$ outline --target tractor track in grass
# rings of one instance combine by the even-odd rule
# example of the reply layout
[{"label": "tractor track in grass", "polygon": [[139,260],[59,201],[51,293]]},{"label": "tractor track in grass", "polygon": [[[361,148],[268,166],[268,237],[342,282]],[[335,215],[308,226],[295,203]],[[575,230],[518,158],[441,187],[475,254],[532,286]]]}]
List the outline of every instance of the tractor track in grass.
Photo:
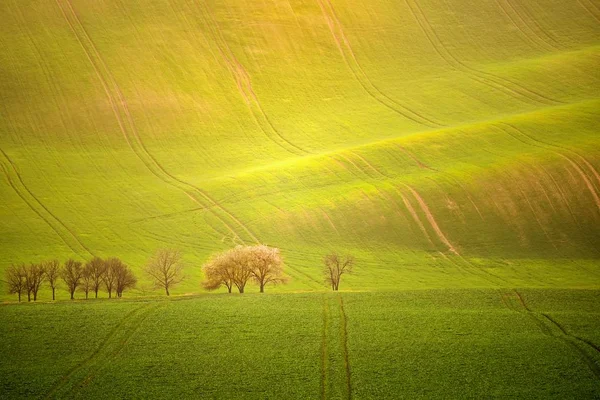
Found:
[{"label": "tractor track in grass", "polygon": [[[545,50],[555,51],[559,49],[543,40],[540,36],[536,34],[534,30],[527,24],[526,20],[519,12],[510,0],[496,0],[496,2],[503,12],[510,20],[512,23],[533,46],[540,49]],[[526,32],[526,30],[530,31],[531,35]]]},{"label": "tractor track in grass", "polygon": [[351,371],[348,341],[348,332],[347,315],[345,311],[344,304],[342,296],[338,294],[339,308],[341,321],[342,339],[342,347],[344,358],[344,362],[346,382],[347,398],[350,399],[352,398],[352,390]]},{"label": "tractor track in grass", "polygon": [[432,128],[440,128],[445,126],[445,125],[421,114],[401,104],[384,93],[374,85],[360,64],[349,41],[344,32],[343,27],[337,16],[332,4],[330,0],[316,0],[320,8],[338,49],[340,52],[345,63],[361,86],[369,96],[379,103],[403,117],[412,121],[418,124]]},{"label": "tractor track in grass", "polygon": [[[534,147],[542,148],[542,149],[550,151],[561,158],[567,161],[578,174],[591,194],[598,209],[600,212],[600,198],[594,185],[589,178],[589,177],[578,163],[570,157],[560,152],[556,151],[536,142],[536,140],[531,138],[513,125],[506,123],[500,123],[500,130],[512,137],[516,140],[524,144]],[[523,136],[534,143],[529,142],[520,138],[519,136]],[[593,168],[593,167],[590,163],[590,167]],[[594,172],[596,172],[594,168]]]},{"label": "tractor track in grass", "polygon": [[[139,325],[148,315],[153,307],[158,308],[158,304],[147,303],[132,310],[125,315],[118,324],[113,327],[100,343],[98,347],[86,358],[73,367],[54,384],[43,398],[52,398],[60,390],[68,386],[72,379],[78,372],[83,370],[88,366],[92,366],[99,361],[102,361],[102,353],[114,342],[120,340],[123,346],[125,342],[139,327]],[[126,333],[122,337],[118,337],[121,332]],[[128,324],[134,326],[133,327],[127,327]],[[138,314],[142,315],[138,318]]]},{"label": "tractor track in grass", "polygon": [[322,301],[322,327],[321,350],[321,374],[320,378],[321,392],[321,399],[324,400],[327,398],[328,376],[328,357],[329,359],[327,342],[328,338],[328,328],[329,322],[327,302],[325,295]]},{"label": "tractor track in grass", "polygon": [[[97,77],[103,88],[124,138],[133,152],[152,174],[165,183],[181,191],[196,204],[207,209],[221,221],[233,235],[243,240],[232,226],[236,224],[253,240],[258,243],[258,239],[245,224],[224,208],[206,193],[199,188],[168,173],[164,168],[148,151],[140,136],[130,112],[126,101],[115,79],[107,66],[71,4],[70,0],[55,0],[64,18],[93,68]],[[227,222],[227,218],[234,223]]]},{"label": "tractor track in grass", "polygon": [[239,92],[250,111],[256,124],[263,132],[268,139],[283,149],[297,156],[303,156],[310,153],[287,139],[278,131],[264,110],[260,101],[253,88],[249,74],[244,67],[235,56],[228,43],[224,37],[222,31],[205,1],[201,0],[202,6],[204,10],[205,20],[208,24],[211,35],[223,59],[235,82]]},{"label": "tractor track in grass", "polygon": [[563,49],[560,43],[545,29],[540,24],[529,11],[526,6],[522,6],[522,14],[524,14],[526,18],[523,17],[513,2],[513,0],[505,0],[515,11],[515,12],[527,25],[526,19],[532,22],[534,26],[538,29],[539,33],[535,33],[534,29],[530,27],[530,30],[542,41],[555,50],[559,51],[563,50]]},{"label": "tractor track in grass", "polygon": [[339,398],[352,399],[352,379],[349,350],[348,341],[348,324],[342,294],[336,293],[332,295],[323,295],[322,300],[322,318],[320,359],[321,363],[320,380],[320,399]]},{"label": "tractor track in grass", "polygon": [[577,0],[577,3],[583,8],[595,19],[599,22],[600,22],[600,11],[594,12],[595,7],[594,5],[590,0],[589,7],[584,4],[589,0]]},{"label": "tractor track in grass", "polygon": [[82,243],[71,229],[45,206],[33,192],[27,187],[13,162],[4,151],[0,148],[0,164],[8,183],[14,191],[32,211],[40,217],[61,239],[67,247],[82,258],[86,258],[85,254],[94,256],[91,250]]},{"label": "tractor track in grass", "polygon": [[[522,295],[515,289],[508,293],[502,293],[502,301],[510,310],[521,313],[525,313],[540,329],[543,334],[549,337],[556,338],[568,346],[577,353],[580,358],[588,367],[593,374],[600,380],[600,347],[588,340],[570,333],[560,324],[546,313],[539,313],[531,309],[526,303]],[[519,307],[514,306],[510,299],[512,296],[518,303]],[[591,351],[595,356],[590,356]]]},{"label": "tractor track in grass", "polygon": [[470,67],[457,58],[446,48],[423,11],[417,2],[413,0],[405,0],[415,20],[438,55],[451,67],[466,74],[472,79],[492,88],[502,91],[516,98],[524,98],[541,104],[548,105],[565,104],[562,102],[548,97],[540,93],[536,92],[508,79]]},{"label": "tractor track in grass", "polygon": [[117,342],[115,348],[103,355],[99,354],[103,351],[99,351],[94,360],[89,363],[90,367],[84,377],[75,384],[73,386],[75,392],[71,391],[71,395],[76,394],[93,380],[95,376],[100,375],[103,370],[109,366],[109,364],[119,356],[129,341],[137,331],[141,328],[142,324],[149,316],[154,311],[166,305],[164,304],[152,304],[154,305],[142,306],[143,310],[135,316],[133,321],[125,326],[122,337],[114,337]]}]

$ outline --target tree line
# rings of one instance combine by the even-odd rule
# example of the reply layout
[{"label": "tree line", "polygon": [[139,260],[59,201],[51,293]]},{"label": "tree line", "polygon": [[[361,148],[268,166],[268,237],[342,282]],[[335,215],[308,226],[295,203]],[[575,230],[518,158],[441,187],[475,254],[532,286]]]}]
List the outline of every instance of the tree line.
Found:
[{"label": "tree line", "polygon": [[[27,294],[27,301],[36,301],[41,287],[45,284],[52,290],[52,300],[55,300],[56,292],[59,282],[64,282],[72,300],[78,290],[83,292],[87,300],[92,293],[96,299],[100,290],[106,290],[110,299],[114,294],[120,299],[126,290],[135,288],[138,280],[132,270],[116,256],[105,259],[95,257],[85,263],[71,259],[62,264],[56,259],[39,263],[12,265],[6,271],[6,280],[9,294],[17,294],[19,303],[23,295]],[[241,294],[245,292],[246,285],[250,282],[256,283],[263,294],[267,285],[285,284],[290,280],[284,273],[283,259],[279,249],[264,245],[240,246],[212,255],[202,267],[204,278],[202,285],[204,289],[211,291],[216,290],[224,286],[230,294],[235,287]],[[178,249],[159,249],[149,260],[143,270],[157,289],[162,289],[168,297],[171,289],[184,280],[182,254]],[[325,281],[334,291],[338,291],[342,275],[351,273],[354,263],[354,257],[332,253],[325,256],[323,274]]]},{"label": "tree line", "polygon": [[135,287],[137,280],[131,269],[118,258],[112,257],[105,260],[98,257],[94,258],[84,264],[79,261],[69,259],[62,265],[57,259],[38,263],[11,265],[6,272],[6,279],[9,294],[17,294],[20,303],[23,294],[27,294],[27,301],[36,301],[40,289],[45,282],[52,291],[52,300],[56,299],[56,290],[60,280],[64,283],[72,299],[74,299],[75,292],[79,290],[85,293],[85,298],[88,299],[91,292],[97,298],[100,290],[104,288],[111,299],[114,292],[120,298],[125,290]]}]

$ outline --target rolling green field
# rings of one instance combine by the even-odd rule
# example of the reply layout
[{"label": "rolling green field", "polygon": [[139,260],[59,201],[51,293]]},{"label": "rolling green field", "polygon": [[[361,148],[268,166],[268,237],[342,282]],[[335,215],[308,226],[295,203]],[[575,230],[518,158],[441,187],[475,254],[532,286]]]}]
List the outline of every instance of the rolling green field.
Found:
[{"label": "rolling green field", "polygon": [[394,398],[597,398],[600,393],[600,353],[595,345],[600,339],[599,291],[579,290],[436,290],[366,293],[211,295],[177,300],[97,301],[26,306],[2,305],[0,353],[13,361],[0,363],[2,397],[53,398]]},{"label": "rolling green field", "polygon": [[[53,305],[48,287],[41,290],[38,304],[19,304],[0,279],[0,398],[149,398],[417,398],[461,397],[600,398],[600,4],[594,0],[492,0],[476,3],[464,0],[178,0],[127,2],[119,0],[6,0],[0,2],[0,274],[14,263],[118,256],[139,276],[138,288],[125,292],[125,300],[70,301],[63,284]],[[259,295],[203,294],[201,266],[211,254],[239,244],[264,243],[281,249],[291,281]],[[166,301],[141,271],[157,248],[176,247],[184,253],[186,279]],[[322,257],[333,250],[356,257],[355,273],[343,277],[340,295],[330,294],[321,274]]]}]

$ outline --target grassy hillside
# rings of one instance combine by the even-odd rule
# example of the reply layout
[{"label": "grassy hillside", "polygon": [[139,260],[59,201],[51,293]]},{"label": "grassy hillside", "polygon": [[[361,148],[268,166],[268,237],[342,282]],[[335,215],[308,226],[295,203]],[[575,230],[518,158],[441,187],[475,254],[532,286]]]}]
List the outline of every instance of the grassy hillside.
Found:
[{"label": "grassy hillside", "polygon": [[599,287],[600,179],[599,103],[600,7],[591,0],[559,1],[496,0],[476,6],[465,0],[349,1],[344,0],[225,2],[179,0],[133,4],[118,1],[30,0],[0,3],[0,163],[3,173],[0,182],[0,271],[13,263],[57,258],[119,255],[138,271],[156,247],[175,246],[185,251],[189,278],[177,293],[199,292],[200,265],[210,253],[240,243],[262,242],[283,248],[294,290],[321,290],[320,259],[330,248],[354,253],[358,260],[356,275],[347,279],[346,288],[365,289],[508,286],[561,287]]}]

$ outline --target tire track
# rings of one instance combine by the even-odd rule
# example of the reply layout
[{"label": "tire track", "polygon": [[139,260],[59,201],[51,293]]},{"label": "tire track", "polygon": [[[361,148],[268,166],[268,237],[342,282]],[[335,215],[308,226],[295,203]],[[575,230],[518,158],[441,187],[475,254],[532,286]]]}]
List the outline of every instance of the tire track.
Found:
[{"label": "tire track", "polygon": [[[529,28],[526,23],[524,23],[522,19],[511,4],[506,0],[496,0],[496,2],[502,11],[519,31],[524,39],[526,39],[534,48],[538,48],[544,50],[549,50],[553,51],[555,48],[548,48],[547,44],[543,42],[542,43],[538,42],[539,38],[534,34],[535,39],[533,38],[526,32],[518,21],[519,19],[523,23],[525,27]],[[508,10],[514,11],[512,13]],[[505,7],[505,1],[507,7]],[[512,14],[518,14],[516,16]]]},{"label": "tire track", "polygon": [[235,56],[228,43],[224,37],[218,24],[205,1],[202,0],[202,4],[200,12],[204,14],[204,19],[208,24],[209,29],[216,45],[232,76],[240,93],[251,113],[256,123],[266,136],[273,142],[285,150],[297,156],[303,156],[310,153],[287,139],[277,130],[263,108],[256,94],[253,89],[250,77],[247,71]]},{"label": "tire track", "polygon": [[45,206],[39,199],[25,184],[15,165],[4,151],[0,148],[0,164],[9,184],[14,191],[27,205],[36,214],[61,238],[65,245],[71,249],[76,254],[83,259],[87,258],[85,254],[94,256],[90,249],[83,244],[77,237],[73,230],[72,230]]},{"label": "tire track", "polygon": [[328,374],[328,357],[329,359],[327,342],[328,336],[328,328],[329,322],[327,301],[324,295],[322,302],[322,324],[321,355],[321,375],[320,379],[321,389],[321,399],[324,400],[327,398]]},{"label": "tire track", "polygon": [[[258,243],[258,238],[238,219],[202,190],[191,184],[183,181],[168,173],[162,166],[149,152],[141,139],[129,110],[127,103],[118,85],[87,32],[78,17],[69,0],[55,0],[63,16],[84,52],[104,90],[123,136],[131,149],[153,175],[167,184],[181,191],[194,202],[214,214],[227,228],[233,235],[243,241],[232,225],[236,225],[246,232],[247,236]],[[228,218],[234,223],[227,222]]]},{"label": "tire track", "polygon": [[520,308],[514,307],[508,307],[513,311],[521,313],[526,313],[540,329],[544,335],[558,339],[568,346],[577,353],[581,360],[585,362],[592,373],[600,380],[600,367],[598,361],[591,356],[585,349],[591,350],[600,360],[600,348],[588,340],[579,337],[570,333],[556,321],[548,315],[544,313],[538,313],[529,308],[521,294],[516,289],[512,289],[512,293],[505,294],[503,300],[506,305],[510,298],[515,296]]},{"label": "tire track", "polygon": [[502,91],[516,98],[524,98],[542,104],[548,105],[563,104],[563,102],[552,99],[542,94],[527,88],[517,83],[490,73],[478,70],[468,66],[457,58],[445,47],[421,8],[416,0],[405,0],[414,18],[430,43],[438,55],[451,67],[468,75],[470,78],[494,89]]},{"label": "tire track", "polygon": [[434,217],[426,203],[417,191],[410,186],[406,184],[402,183],[412,194],[417,201],[421,209],[426,216],[428,221],[438,237],[448,248],[450,252],[460,257],[460,255],[456,249],[448,239],[442,230],[437,223]]},{"label": "tire track", "polygon": [[340,316],[341,320],[342,340],[342,347],[344,358],[344,362],[346,381],[347,398],[352,400],[352,388],[351,373],[350,360],[348,346],[348,334],[347,319],[347,315],[344,308],[344,304],[342,296],[338,294]]},{"label": "tire track", "polygon": [[[530,29],[538,38],[544,42],[549,46],[554,49],[558,51],[562,51],[562,44],[558,41],[546,30],[545,30],[537,20],[530,12],[525,5],[521,2],[520,4],[522,8],[523,13],[533,24],[537,29],[540,33],[536,33],[534,29],[530,27]],[[527,24],[524,17],[520,14],[517,8],[513,3],[513,0],[505,0],[515,11],[518,16]]]},{"label": "tire track", "polygon": [[77,395],[82,388],[86,386],[115,360],[123,350],[129,341],[133,336],[141,327],[143,322],[147,319],[151,312],[156,310],[161,307],[165,306],[165,304],[159,304],[157,305],[148,306],[145,310],[140,311],[141,315],[137,315],[135,319],[128,324],[124,331],[122,336],[115,339],[117,342],[115,348],[110,350],[105,347],[107,353],[103,356],[98,354],[93,361],[89,363],[89,367],[87,373],[76,383],[72,385],[75,391],[71,391],[70,395],[73,396]]},{"label": "tire track", "polygon": [[[559,49],[549,44],[540,37],[535,32],[527,23],[524,17],[517,10],[510,0],[496,0],[496,2],[503,12],[510,20],[515,27],[520,31],[524,38],[528,40],[533,46],[545,50],[555,51]],[[531,32],[531,34],[527,34],[526,30]]]},{"label": "tire track", "polygon": [[341,23],[337,17],[336,13],[330,0],[316,0],[322,12],[329,29],[345,63],[361,86],[374,100],[403,117],[421,125],[433,128],[440,128],[446,126],[441,123],[436,121],[401,104],[384,93],[375,86],[370,79],[358,61],[351,45],[345,34]]},{"label": "tire track", "polygon": [[524,136],[530,140],[533,140],[529,136],[525,135],[521,130],[510,124],[504,123],[500,123],[498,124],[509,128],[508,130],[500,128],[500,130],[512,137],[516,140],[527,145],[544,149],[550,151],[561,158],[567,161],[579,175],[590,193],[591,194],[598,209],[600,212],[600,198],[594,186],[587,175],[577,163],[569,157],[560,152],[549,149],[545,146],[533,143],[533,144],[521,139],[517,136],[509,132],[509,129],[516,133],[520,135]]},{"label": "tire track", "polygon": [[113,341],[118,340],[119,331],[130,322],[136,322],[136,319],[132,320],[134,318],[145,310],[149,313],[147,309],[154,305],[147,303],[128,312],[121,320],[118,324],[114,326],[100,343],[100,344],[89,356],[69,370],[64,376],[53,385],[44,397],[47,398],[52,398],[57,392],[66,387],[74,376],[76,374],[87,366],[93,363],[96,363],[101,354]]},{"label": "tire track", "polygon": [[594,3],[590,2],[589,7],[584,4],[587,0],[577,0],[577,3],[583,8],[595,19],[599,22],[600,22],[600,12],[594,12],[595,6],[594,8]]}]

